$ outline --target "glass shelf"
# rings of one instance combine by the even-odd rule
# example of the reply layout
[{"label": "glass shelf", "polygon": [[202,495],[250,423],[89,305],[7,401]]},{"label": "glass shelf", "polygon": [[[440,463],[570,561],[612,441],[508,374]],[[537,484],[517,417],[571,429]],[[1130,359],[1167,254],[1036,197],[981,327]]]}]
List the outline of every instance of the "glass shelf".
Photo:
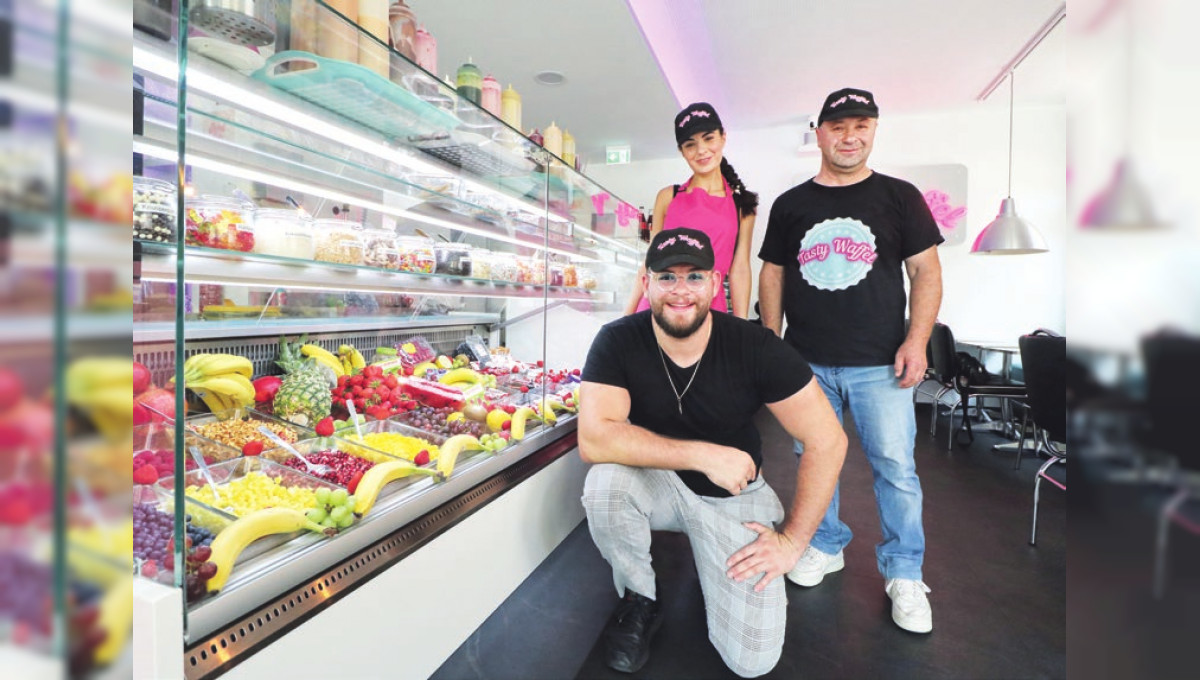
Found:
[{"label": "glass shelf", "polygon": [[[575,248],[551,244],[551,252],[601,251],[595,260],[629,269],[628,260],[639,260],[636,211],[470,102],[454,105],[454,111],[473,110],[474,119],[491,118],[487,134],[468,124],[400,141],[335,112],[194,54],[189,54],[189,119],[188,164],[260,182],[272,183],[328,200],[347,202],[404,219],[409,208],[431,202],[468,216],[468,222],[501,225],[493,231],[513,238],[514,224],[532,224],[541,232],[518,245],[529,245],[549,227],[552,234],[566,236],[575,242]],[[175,159],[173,85],[177,70],[171,45],[139,35],[135,37],[134,67],[159,83],[147,83],[147,126],[144,138],[135,138],[134,150],[169,163]],[[528,170],[481,176],[427,154],[434,144],[453,144],[504,157],[541,158],[545,163],[528,162]],[[611,230],[621,220],[627,222],[622,237],[598,233],[590,227],[600,224]],[[458,95],[438,81],[442,96]]]},{"label": "glass shelf", "polygon": [[[186,280],[193,282],[227,285],[278,287],[300,290],[335,290],[374,293],[394,293],[448,295],[471,297],[526,298],[596,302],[604,304],[613,302],[613,292],[486,280],[437,274],[421,274],[391,271],[370,267],[319,262],[188,246],[186,250]],[[143,242],[141,278],[145,281],[175,282],[177,273],[175,246]]]}]

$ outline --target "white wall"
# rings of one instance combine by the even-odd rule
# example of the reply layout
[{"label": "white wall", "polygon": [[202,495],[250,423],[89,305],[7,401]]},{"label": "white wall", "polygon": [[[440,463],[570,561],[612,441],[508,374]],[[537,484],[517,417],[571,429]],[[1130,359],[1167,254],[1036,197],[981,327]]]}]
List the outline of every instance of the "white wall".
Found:
[{"label": "white wall", "polygon": [[[1037,227],[1048,240],[1050,253],[1018,256],[969,255],[970,242],[995,215],[1006,193],[1008,112],[1005,98],[996,96],[986,103],[959,110],[907,116],[882,117],[870,165],[880,168],[960,162],[968,167],[967,243],[940,248],[945,293],[939,318],[953,328],[958,337],[1015,341],[1017,336],[1040,326],[1066,332],[1064,293],[1066,222],[1066,114],[1062,105],[1020,106],[1015,110],[1013,192],[1019,214]],[[819,166],[819,155],[798,153],[802,131],[798,126],[754,130],[730,130],[725,154],[750,188],[761,195],[752,261],[756,276],[760,262],[757,258],[772,202],[784,190],[811,177]],[[591,168],[588,172],[606,188],[636,205],[650,206],[658,188],[688,178],[688,169],[681,157]]]}]

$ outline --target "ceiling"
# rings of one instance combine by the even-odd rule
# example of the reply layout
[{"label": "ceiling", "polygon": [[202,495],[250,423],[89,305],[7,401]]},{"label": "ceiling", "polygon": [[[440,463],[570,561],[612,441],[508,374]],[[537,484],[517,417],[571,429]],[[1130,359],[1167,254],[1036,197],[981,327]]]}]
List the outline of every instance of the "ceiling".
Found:
[{"label": "ceiling", "polygon": [[[669,127],[679,108],[672,85],[684,103],[703,99],[715,104],[727,128],[743,130],[786,124],[804,125],[828,92],[847,85],[872,90],[884,114],[925,112],[968,106],[1053,14],[1062,0],[843,0],[839,2],[760,0],[568,0],[560,3],[541,0],[407,0],[419,20],[437,39],[439,72],[450,76],[468,58],[506,87],[511,82],[522,96],[524,128],[543,128],[553,121],[576,136],[578,152],[591,163],[602,162],[604,145],[630,144],[635,161],[671,157],[677,153]],[[1021,102],[1037,98],[1063,101],[1061,76],[1026,81],[1017,69]],[[1065,64],[1061,24],[1034,54],[1050,51]],[[563,72],[567,81],[549,88],[532,79],[543,69]],[[656,52],[672,77],[669,83]],[[1007,98],[992,96],[990,106]]]}]

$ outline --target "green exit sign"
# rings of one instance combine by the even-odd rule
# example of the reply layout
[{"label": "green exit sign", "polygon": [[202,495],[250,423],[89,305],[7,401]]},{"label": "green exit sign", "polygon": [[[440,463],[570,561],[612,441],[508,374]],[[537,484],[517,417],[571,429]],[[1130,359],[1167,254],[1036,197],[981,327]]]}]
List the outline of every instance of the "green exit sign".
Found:
[{"label": "green exit sign", "polygon": [[610,165],[623,164],[627,164],[631,162],[631,150],[629,145],[622,146],[610,146],[606,147],[606,164]]}]

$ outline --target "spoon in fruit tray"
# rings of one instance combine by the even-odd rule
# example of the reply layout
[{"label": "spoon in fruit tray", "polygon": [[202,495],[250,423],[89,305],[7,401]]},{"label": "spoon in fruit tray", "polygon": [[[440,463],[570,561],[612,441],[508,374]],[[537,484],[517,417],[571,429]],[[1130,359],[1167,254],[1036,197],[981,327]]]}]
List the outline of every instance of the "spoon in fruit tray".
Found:
[{"label": "spoon in fruit tray", "polygon": [[215,503],[223,503],[214,479],[205,460],[196,446],[189,446],[188,449],[192,457],[210,488],[213,494]]},{"label": "spoon in fruit tray", "polygon": [[349,413],[350,418],[360,442],[365,442],[358,419],[355,407],[352,400],[347,399],[345,403]]},{"label": "spoon in fruit tray", "polygon": [[310,462],[292,446],[277,435],[265,426],[259,426],[259,432],[266,436],[277,445],[294,455],[306,465],[307,471],[316,475],[325,475],[332,471],[332,468],[323,464],[314,464]]}]

